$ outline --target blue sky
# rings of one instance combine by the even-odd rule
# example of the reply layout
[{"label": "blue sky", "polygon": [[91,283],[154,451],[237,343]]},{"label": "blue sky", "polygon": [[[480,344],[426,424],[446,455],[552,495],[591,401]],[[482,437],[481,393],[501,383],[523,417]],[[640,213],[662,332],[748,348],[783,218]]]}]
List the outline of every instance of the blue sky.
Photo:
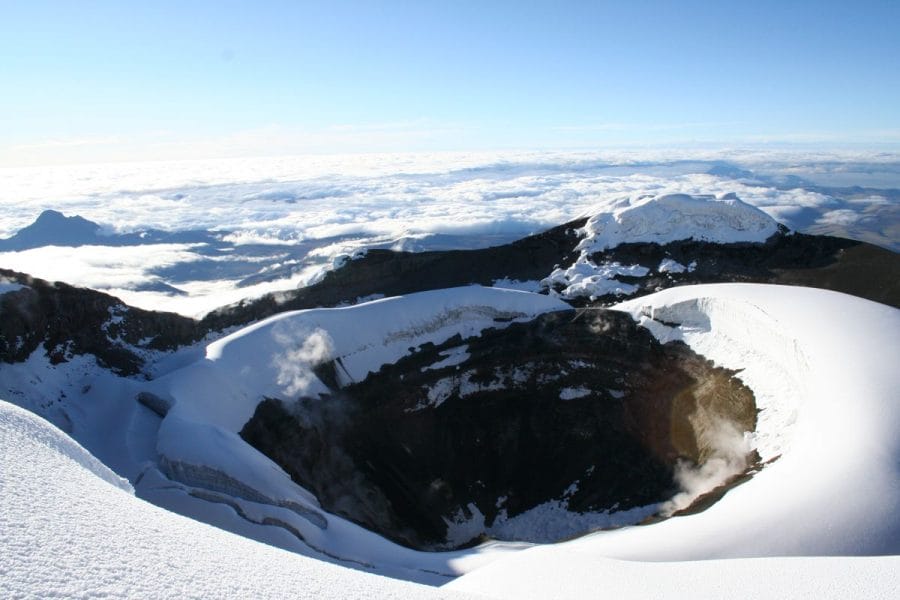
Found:
[{"label": "blue sky", "polygon": [[691,2],[299,2],[261,1],[47,2],[33,0],[0,2],[0,164],[321,152],[529,149],[601,149],[618,146],[789,143],[812,145],[900,146],[900,2]]}]

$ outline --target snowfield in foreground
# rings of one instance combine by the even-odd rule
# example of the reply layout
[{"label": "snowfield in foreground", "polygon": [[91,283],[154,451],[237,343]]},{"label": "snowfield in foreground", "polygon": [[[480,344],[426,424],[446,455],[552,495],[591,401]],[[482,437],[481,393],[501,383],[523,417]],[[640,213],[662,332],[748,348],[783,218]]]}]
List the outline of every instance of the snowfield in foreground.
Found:
[{"label": "snowfield in foreground", "polygon": [[3,458],[0,480],[0,596],[7,598],[74,598],[103,597],[126,598],[283,598],[338,599],[351,597],[418,598],[461,597],[452,593],[344,568],[251,541],[161,509],[130,495],[113,474],[62,432],[38,417],[0,400],[0,454]]},{"label": "snowfield in foreground", "polygon": [[[306,536],[330,552],[368,554],[370,570],[397,576],[444,565],[463,575],[440,590],[387,579],[263,545],[165,511],[130,495],[126,484],[58,429],[12,405],[0,402],[0,596],[29,597],[97,595],[171,597],[452,597],[461,592],[496,598],[671,597],[895,597],[900,581],[900,383],[897,341],[900,337],[900,310],[841,294],[794,287],[728,284],[676,288],[618,305],[663,340],[681,339],[719,365],[741,370],[739,376],[753,389],[762,412],[752,442],[770,465],[706,511],[650,525],[595,533],[567,543],[531,547],[481,547],[441,555],[405,551],[319,509],[313,498],[301,498],[303,510],[292,514]],[[313,392],[320,384],[297,370],[281,381],[257,380],[256,369],[279,369],[271,360],[273,350],[298,353],[291,362],[314,362],[317,356],[346,356],[347,376],[355,378],[409,349],[404,335],[414,330],[426,339],[449,339],[457,330],[464,313],[443,321],[424,317],[480,307],[481,329],[497,318],[522,318],[562,306],[546,296],[468,288],[384,300],[352,308],[282,314],[208,346],[205,357],[152,382],[109,383],[110,394],[152,390],[167,407],[162,422],[135,402],[80,435],[90,437],[147,431],[143,446],[158,435],[158,447],[140,456],[149,461],[157,451],[175,462],[228,469],[232,486],[253,464],[272,471],[257,484],[275,492],[294,485],[260,455],[242,450],[235,429],[262,393]],[[187,514],[214,514],[219,523],[267,540],[260,530],[284,531],[266,524],[235,526],[235,510],[190,495],[191,485],[170,480],[137,455],[129,468],[144,468],[134,488],[151,489]],[[232,496],[246,515],[258,510],[292,511]],[[215,371],[227,372],[236,385],[229,393],[210,385]],[[359,315],[370,310],[367,334],[339,316]],[[213,454],[222,448],[252,462],[237,466]],[[305,335],[279,337],[279,324],[301,325]],[[384,315],[394,314],[407,320],[395,332]],[[203,441],[216,442],[206,453],[196,447]]]}]

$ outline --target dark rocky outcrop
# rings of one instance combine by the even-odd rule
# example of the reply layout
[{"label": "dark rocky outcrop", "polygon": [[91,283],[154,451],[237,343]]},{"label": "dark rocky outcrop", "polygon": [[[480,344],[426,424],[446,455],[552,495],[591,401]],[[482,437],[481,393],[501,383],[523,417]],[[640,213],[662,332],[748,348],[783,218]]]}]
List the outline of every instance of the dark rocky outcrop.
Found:
[{"label": "dark rocky outcrop", "polygon": [[[871,245],[842,238],[782,232],[763,243],[742,243],[720,244],[690,240],[672,242],[664,245],[643,243],[624,244],[589,257],[597,264],[616,261],[622,264],[639,264],[651,270],[647,277],[618,277],[624,282],[639,286],[635,297],[677,285],[731,282],[766,283],[809,286],[848,293],[900,308],[900,254]],[[657,268],[664,258],[671,258],[683,265],[696,264],[692,271],[681,273],[658,273]],[[603,306],[619,301],[620,297],[609,295],[596,299]]]},{"label": "dark rocky outcrop", "polygon": [[0,296],[0,362],[17,362],[25,360],[41,345],[53,363],[63,362],[72,355],[83,354],[95,355],[100,365],[124,375],[139,374],[144,361],[139,349],[166,351],[197,340],[202,335],[195,321],[177,314],[147,311],[127,306],[115,297],[97,291],[74,287],[60,282],[52,283],[8,270],[0,269],[0,278],[27,286]]},{"label": "dark rocky outcrop", "polygon": [[[678,461],[701,462],[715,450],[713,432],[723,420],[739,431],[755,430],[756,411],[752,393],[728,372],[716,368],[681,343],[660,344],[626,315],[598,308],[549,314],[466,340],[457,338],[437,347],[430,344],[362,381],[334,391],[331,397],[305,400],[289,407],[274,399],[263,402],[241,433],[244,439],[282,466],[298,483],[314,491],[326,510],[341,514],[396,541],[416,548],[435,549],[476,540],[448,540],[448,520],[472,515],[475,506],[489,528],[503,509],[510,518],[547,501],[567,499],[570,511],[617,511],[666,501],[676,490],[672,474]],[[428,367],[464,351],[468,356],[464,362],[437,368]],[[337,381],[328,372],[340,366],[329,363],[319,368],[323,381]]]},{"label": "dark rocky outcrop", "polygon": [[774,283],[823,288],[850,294],[885,304],[900,309],[900,254],[871,244],[860,243],[839,249],[834,261],[816,268],[806,269],[788,265],[780,266],[774,269],[775,274]]}]

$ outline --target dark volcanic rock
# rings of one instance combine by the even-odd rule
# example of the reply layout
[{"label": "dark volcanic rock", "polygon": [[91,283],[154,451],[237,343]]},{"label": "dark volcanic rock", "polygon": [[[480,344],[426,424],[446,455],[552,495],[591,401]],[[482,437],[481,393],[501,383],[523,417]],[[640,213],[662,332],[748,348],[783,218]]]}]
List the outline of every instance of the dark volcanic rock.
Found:
[{"label": "dark volcanic rock", "polygon": [[871,244],[860,243],[842,248],[837,253],[834,261],[818,268],[806,269],[788,265],[776,267],[774,283],[823,288],[847,293],[895,307],[900,309],[900,254]]},{"label": "dark volcanic rock", "polygon": [[[733,282],[805,285],[849,293],[894,306],[900,306],[900,284],[896,275],[900,273],[900,255],[871,245],[842,238],[808,235],[797,233],[789,234],[784,229],[764,243],[739,243],[721,244],[689,240],[677,241],[662,245],[651,243],[627,243],[589,257],[596,264],[618,262],[624,265],[642,265],[651,271],[646,277],[619,277],[621,281],[639,286],[635,297],[678,285]],[[681,273],[660,273],[656,270],[666,257],[684,265],[694,264],[692,270]],[[614,304],[622,298],[611,294],[593,300],[602,305]],[[584,304],[584,299],[575,304]]]},{"label": "dark volcanic rock", "polygon": [[[263,401],[240,435],[280,465],[299,483],[315,492],[324,507],[411,547],[434,549],[478,540],[448,539],[448,522],[480,512],[489,528],[503,509],[510,518],[548,501],[566,499],[570,511],[616,511],[659,503],[674,494],[673,469],[679,460],[702,462],[714,449],[710,433],[719,421],[730,421],[739,432],[755,430],[756,411],[751,392],[726,371],[718,369],[680,343],[662,345],[625,315],[596,308],[543,315],[532,322],[484,332],[481,337],[451,340],[440,347],[429,345],[360,382],[335,390],[330,398],[306,399],[289,407],[276,400]],[[455,354],[469,354],[462,364],[427,368]],[[333,364],[320,367],[323,381],[337,381],[327,371],[341,367]]]},{"label": "dark volcanic rock", "polygon": [[34,350],[43,345],[52,362],[59,363],[76,354],[90,354],[95,356],[100,364],[120,374],[133,375],[140,372],[144,360],[136,349],[169,350],[200,339],[201,333],[194,320],[171,313],[153,312],[126,306],[116,298],[97,291],[49,282],[0,268],[0,278],[28,286],[0,296],[0,360],[10,363],[26,360]]}]

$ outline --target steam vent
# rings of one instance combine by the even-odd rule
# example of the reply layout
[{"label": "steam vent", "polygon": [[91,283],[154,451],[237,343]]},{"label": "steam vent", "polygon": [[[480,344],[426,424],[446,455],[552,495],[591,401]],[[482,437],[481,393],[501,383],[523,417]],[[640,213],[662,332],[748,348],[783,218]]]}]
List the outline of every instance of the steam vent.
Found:
[{"label": "steam vent", "polygon": [[324,508],[409,547],[432,550],[466,547],[489,538],[547,542],[668,515],[682,507],[671,500],[681,492],[681,474],[713,461],[723,462],[737,476],[756,460],[742,442],[744,432],[755,431],[757,410],[752,392],[726,370],[718,368],[680,342],[661,343],[624,313],[595,308],[553,312],[464,340],[458,335],[440,345],[426,344],[361,381],[346,383],[339,360],[319,364],[315,373],[331,390],[329,395],[289,403],[274,398],[263,401],[239,435],[289,473],[294,481],[315,493]]}]

